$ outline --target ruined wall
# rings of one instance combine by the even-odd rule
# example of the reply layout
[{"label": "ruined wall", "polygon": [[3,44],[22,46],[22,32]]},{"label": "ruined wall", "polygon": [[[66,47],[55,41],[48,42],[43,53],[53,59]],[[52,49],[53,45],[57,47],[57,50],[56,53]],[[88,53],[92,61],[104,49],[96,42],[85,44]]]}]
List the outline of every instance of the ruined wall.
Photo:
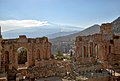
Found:
[{"label": "ruined wall", "polygon": [[103,34],[113,34],[112,31],[112,24],[110,23],[104,23],[106,24],[102,24],[100,27],[100,33]]},{"label": "ruined wall", "polygon": [[[95,62],[96,54],[97,56],[97,51],[95,50],[97,50],[95,42],[93,40],[93,36],[89,35],[90,36],[80,36],[76,38],[76,60],[77,60],[82,63],[94,63]],[[96,49],[94,49],[95,46]]]},{"label": "ruined wall", "polygon": [[119,64],[120,64],[119,60],[120,62],[120,36],[114,36],[114,41],[113,39],[114,43],[114,51],[113,49],[114,53],[113,58],[114,56],[113,61],[119,62]]},{"label": "ruined wall", "polygon": [[[82,62],[82,59],[85,59],[83,60],[84,64],[86,62],[90,63],[89,62],[87,59],[89,59],[89,61],[91,57],[95,59],[94,60],[101,62],[101,63],[107,61],[111,62],[116,59],[119,59],[116,61],[120,60],[120,59],[117,58],[120,57],[120,37],[113,34],[112,31],[112,24],[108,23],[106,24],[102,24],[100,27],[100,33],[95,34],[86,36],[80,36],[76,37],[76,58],[77,60],[80,59],[79,61]],[[84,57],[87,56],[87,58]]]},{"label": "ruined wall", "polygon": [[9,65],[13,67],[18,68],[19,64],[18,63],[18,54],[17,50],[21,47],[22,47],[26,48],[27,52],[27,63],[26,61],[25,66],[29,67],[30,66],[35,65],[35,61],[48,60],[50,59],[51,55],[51,43],[49,42],[47,37],[39,38],[34,38],[36,39],[32,38],[27,38],[26,36],[22,35],[23,36],[19,36],[19,38],[15,39],[3,39],[2,43],[3,49],[2,54],[3,52],[3,64],[4,62],[5,66],[9,66]]},{"label": "ruined wall", "polygon": [[120,54],[120,36],[114,36],[114,50],[115,54]]}]

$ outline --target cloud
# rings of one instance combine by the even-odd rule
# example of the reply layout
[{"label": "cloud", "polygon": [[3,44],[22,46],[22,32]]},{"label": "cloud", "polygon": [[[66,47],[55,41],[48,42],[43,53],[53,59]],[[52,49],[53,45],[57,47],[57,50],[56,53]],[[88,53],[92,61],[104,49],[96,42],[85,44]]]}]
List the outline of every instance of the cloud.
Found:
[{"label": "cloud", "polygon": [[0,20],[0,26],[2,27],[2,31],[8,31],[8,30],[20,28],[25,27],[33,27],[42,26],[49,25],[48,22],[49,21],[45,21],[31,20]]}]

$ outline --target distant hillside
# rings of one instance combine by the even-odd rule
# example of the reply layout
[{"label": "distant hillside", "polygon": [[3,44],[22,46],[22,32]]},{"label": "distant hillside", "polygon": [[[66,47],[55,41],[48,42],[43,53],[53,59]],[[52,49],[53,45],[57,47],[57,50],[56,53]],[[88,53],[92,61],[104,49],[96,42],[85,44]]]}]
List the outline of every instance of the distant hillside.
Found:
[{"label": "distant hillside", "polygon": [[99,26],[100,27],[99,25],[94,25],[90,27],[89,27],[82,31],[72,34],[66,36],[58,37],[54,39],[51,39],[51,42],[55,43],[54,42],[67,41],[71,41],[75,40],[75,37],[81,35],[90,35],[96,33],[98,33],[100,30]]},{"label": "distant hillside", "polygon": [[[56,50],[61,50],[63,52],[68,52],[68,50],[72,48],[72,46],[73,48],[75,44],[75,40],[76,36],[84,36],[93,34],[101,32],[100,31],[100,26],[98,25],[94,25],[90,27],[89,27],[82,31],[72,34],[65,36],[58,37],[50,40],[51,41],[53,46],[52,47],[52,52],[54,53],[58,51]],[[116,35],[120,35],[120,17],[119,17],[116,19],[112,22],[111,21],[112,25],[113,33],[118,34]]]},{"label": "distant hillside", "polygon": [[67,32],[62,32],[54,33],[46,36],[49,37],[51,39],[62,36],[70,35],[71,34],[79,32],[80,31],[71,31]]},{"label": "distant hillside", "polygon": [[28,37],[32,37],[30,38],[37,37],[46,36],[46,35],[54,33],[60,32],[60,27],[59,27],[55,25],[51,25],[47,26],[35,27],[24,28],[21,28],[8,31],[6,31],[2,33],[4,39],[5,38],[18,38],[20,34],[21,35],[26,35]]},{"label": "distant hillside", "polygon": [[62,26],[61,24],[61,26],[53,24],[51,25],[37,27],[23,28],[16,29],[8,31],[2,32],[3,39],[4,38],[18,38],[20,34],[21,35],[25,35],[30,38],[41,37],[46,36],[50,38],[54,38],[59,36],[63,36],[75,33],[75,32],[83,30],[83,29],[79,27],[69,26]]}]

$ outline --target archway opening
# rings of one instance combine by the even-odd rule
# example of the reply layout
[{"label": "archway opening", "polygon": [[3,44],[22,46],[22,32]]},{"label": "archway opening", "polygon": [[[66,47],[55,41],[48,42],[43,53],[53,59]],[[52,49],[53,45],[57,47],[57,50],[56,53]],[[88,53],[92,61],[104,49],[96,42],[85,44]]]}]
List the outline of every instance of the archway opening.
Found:
[{"label": "archway opening", "polygon": [[17,49],[18,57],[18,64],[25,64],[27,61],[27,49],[25,47],[21,47]]}]

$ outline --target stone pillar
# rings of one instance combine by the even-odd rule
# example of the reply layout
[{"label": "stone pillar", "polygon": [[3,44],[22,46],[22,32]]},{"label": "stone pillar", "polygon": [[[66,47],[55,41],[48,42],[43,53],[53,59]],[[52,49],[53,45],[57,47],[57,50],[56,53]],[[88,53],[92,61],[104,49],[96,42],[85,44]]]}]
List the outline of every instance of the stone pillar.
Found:
[{"label": "stone pillar", "polygon": [[9,50],[9,64],[12,64],[13,62],[13,48],[11,44],[11,50]]},{"label": "stone pillar", "polygon": [[88,45],[88,53],[89,63],[91,61],[90,54],[90,45]]},{"label": "stone pillar", "polygon": [[87,42],[86,51],[86,57],[88,57],[88,44]]},{"label": "stone pillar", "polygon": [[18,66],[18,55],[16,51],[15,56],[15,62],[14,66],[17,70]]},{"label": "stone pillar", "polygon": [[84,46],[80,46],[82,47],[82,58],[84,58]]},{"label": "stone pillar", "polygon": [[32,60],[31,56],[31,52],[28,48],[27,53],[27,60],[26,65],[27,67],[31,66],[31,60]]},{"label": "stone pillar", "polygon": [[96,43],[95,47],[95,51],[96,59],[98,59],[98,45]]},{"label": "stone pillar", "polygon": [[90,59],[90,44],[88,47],[88,56]]},{"label": "stone pillar", "polygon": [[47,54],[49,60],[51,56],[51,46],[48,42],[48,46],[46,50],[47,50]]},{"label": "stone pillar", "polygon": [[93,56],[96,57],[96,49],[95,46],[96,46],[93,42]]}]

